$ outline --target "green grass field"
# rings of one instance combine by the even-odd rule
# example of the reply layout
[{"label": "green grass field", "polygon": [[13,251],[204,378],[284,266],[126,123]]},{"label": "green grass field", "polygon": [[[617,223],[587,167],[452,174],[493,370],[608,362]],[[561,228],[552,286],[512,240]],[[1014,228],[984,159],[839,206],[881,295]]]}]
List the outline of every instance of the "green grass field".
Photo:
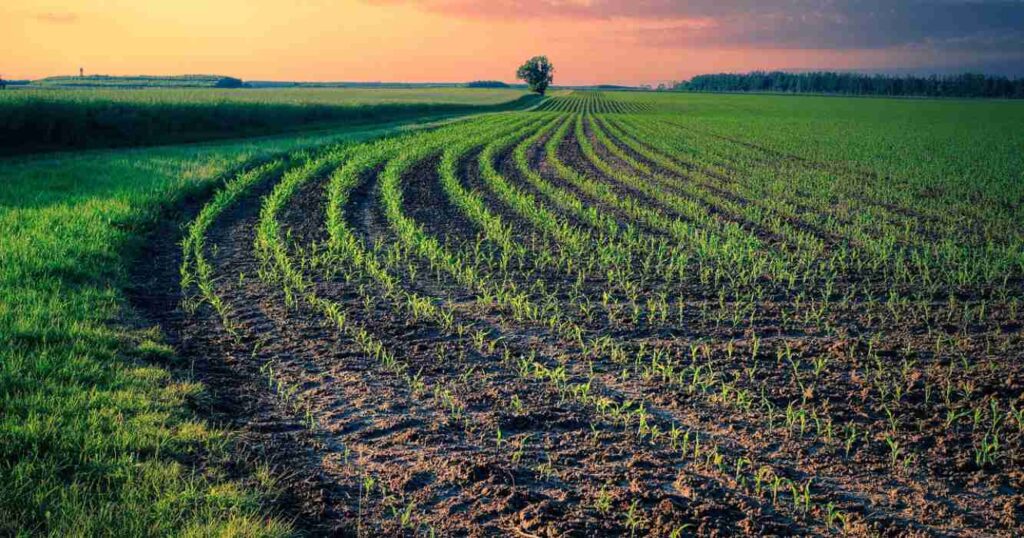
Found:
[{"label": "green grass field", "polygon": [[[201,350],[214,356],[237,344],[252,351],[237,380],[266,379],[259,388],[321,441],[311,449],[320,461],[340,461],[331,478],[358,497],[337,499],[326,524],[364,535],[488,532],[636,534],[708,533],[801,534],[896,532],[1018,534],[1024,527],[1019,505],[1024,438],[1021,306],[1024,290],[1024,102],[562,91],[530,111],[503,111],[523,94],[508,90],[286,90],[60,91],[62,108],[117,102],[201,109],[227,95],[256,115],[260,107],[435,102],[415,114],[488,111],[432,129],[399,132],[413,120],[281,136],[150,148],[78,151],[0,158],[0,514],[0,535],[286,535],[296,532],[274,498],[309,476],[306,469],[272,469],[251,461],[239,477],[230,433],[204,419],[205,389],[179,354],[126,304],[127,277],[140,261],[141,241],[188,198],[210,201],[196,221],[181,223],[181,291],[194,325],[216,335]],[[294,314],[290,324],[258,325],[252,319]],[[270,159],[276,164],[238,175],[235,171]],[[0,93],[0,104],[27,98],[19,92]],[[274,188],[256,195],[261,179]]]},{"label": "green grass field", "polygon": [[495,105],[513,101],[524,96],[527,92],[517,89],[420,88],[261,88],[253,89],[243,88],[227,90],[207,88],[81,89],[42,89],[12,87],[11,91],[0,94],[0,99],[7,101],[42,100],[69,101],[76,104],[96,102],[112,102],[144,105],[246,103],[265,105],[332,105],[343,106],[393,103],[420,104]]},{"label": "green grass field", "polygon": [[441,114],[459,114],[519,108],[529,105],[534,99],[521,90],[446,88],[385,89],[312,88],[302,89],[220,89],[198,88],[96,89],[44,89],[22,88],[0,92],[0,154],[66,149],[148,145],[189,142],[211,139],[273,134],[288,131],[363,125]]}]

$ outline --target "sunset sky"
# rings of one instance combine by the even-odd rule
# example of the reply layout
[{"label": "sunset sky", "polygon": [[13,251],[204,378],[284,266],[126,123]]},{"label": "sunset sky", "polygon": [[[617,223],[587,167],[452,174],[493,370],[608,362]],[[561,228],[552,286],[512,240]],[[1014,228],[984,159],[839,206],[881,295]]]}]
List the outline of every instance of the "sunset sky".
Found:
[{"label": "sunset sky", "polygon": [[464,81],[478,79],[513,80],[516,66],[529,56],[546,53],[556,66],[556,84],[614,83],[633,84],[683,79],[699,73],[762,69],[979,70],[1024,75],[1024,0],[514,0],[279,0],[6,0],[0,4],[0,74],[6,78],[31,78],[76,73],[80,65],[91,75],[216,73],[251,80],[354,81]]}]

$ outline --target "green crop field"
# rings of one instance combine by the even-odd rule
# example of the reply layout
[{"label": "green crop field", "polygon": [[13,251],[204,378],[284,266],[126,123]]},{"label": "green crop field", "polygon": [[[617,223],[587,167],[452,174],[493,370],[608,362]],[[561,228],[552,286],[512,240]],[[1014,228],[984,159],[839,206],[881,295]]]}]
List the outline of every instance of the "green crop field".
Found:
[{"label": "green crop field", "polygon": [[343,106],[391,103],[432,104],[487,105],[502,104],[522,97],[527,93],[523,90],[511,89],[426,88],[265,88],[249,89],[243,88],[228,90],[208,88],[156,88],[134,89],[109,88],[93,89],[39,89],[28,87],[0,93],[0,100],[13,102],[38,100],[67,101],[77,104],[97,102],[111,102],[146,105],[249,103],[265,105],[334,105]]},{"label": "green crop field", "polygon": [[0,155],[33,151],[178,143],[220,138],[273,134],[287,131],[336,128],[341,125],[370,124],[422,117],[426,115],[452,114],[521,108],[536,100],[521,90],[448,88],[382,89],[317,88],[279,89],[146,88],[142,89],[41,89],[25,88],[0,92]]},{"label": "green crop field", "polygon": [[[0,392],[4,411],[0,428],[0,532],[7,534],[333,534],[372,536],[1013,535],[1024,533],[1024,323],[1024,102],[562,91],[537,102],[517,101],[518,92],[433,90],[481,108],[459,118],[406,130],[395,124],[199,145],[44,154],[0,159]],[[350,90],[273,90],[274,99],[305,104]],[[380,90],[352,90],[347,102],[389,100]]]}]

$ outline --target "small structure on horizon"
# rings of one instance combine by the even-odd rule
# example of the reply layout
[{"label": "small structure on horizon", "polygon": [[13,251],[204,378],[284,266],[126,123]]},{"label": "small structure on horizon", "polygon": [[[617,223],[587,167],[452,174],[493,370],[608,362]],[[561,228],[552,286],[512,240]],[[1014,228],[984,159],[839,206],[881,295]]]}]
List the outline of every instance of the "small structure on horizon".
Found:
[{"label": "small structure on horizon", "polygon": [[79,69],[79,76],[80,78],[84,78],[84,69],[85,68],[81,67]]}]

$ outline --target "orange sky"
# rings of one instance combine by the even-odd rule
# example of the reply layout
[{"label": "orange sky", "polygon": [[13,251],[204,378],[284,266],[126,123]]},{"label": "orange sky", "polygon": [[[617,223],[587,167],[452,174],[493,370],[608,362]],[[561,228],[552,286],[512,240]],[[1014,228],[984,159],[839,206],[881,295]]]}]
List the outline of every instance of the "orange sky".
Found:
[{"label": "orange sky", "polygon": [[[645,43],[644,34],[682,28],[707,35],[720,29],[715,19],[681,16],[668,19],[625,15],[601,17],[580,16],[516,17],[459,13],[457,9],[399,0],[177,0],[161,2],[146,0],[5,0],[0,6],[0,75],[9,78],[31,78],[76,73],[80,65],[90,74],[167,74],[204,73],[228,75],[250,80],[365,81],[464,81],[478,79],[513,80],[516,65],[533,54],[547,54],[556,66],[556,84],[613,83],[654,83],[710,72],[781,68],[902,67],[924,53],[911,51],[897,56],[887,49],[804,49],[721,45],[692,47]],[[559,0],[577,7],[589,5],[590,0]]]}]

